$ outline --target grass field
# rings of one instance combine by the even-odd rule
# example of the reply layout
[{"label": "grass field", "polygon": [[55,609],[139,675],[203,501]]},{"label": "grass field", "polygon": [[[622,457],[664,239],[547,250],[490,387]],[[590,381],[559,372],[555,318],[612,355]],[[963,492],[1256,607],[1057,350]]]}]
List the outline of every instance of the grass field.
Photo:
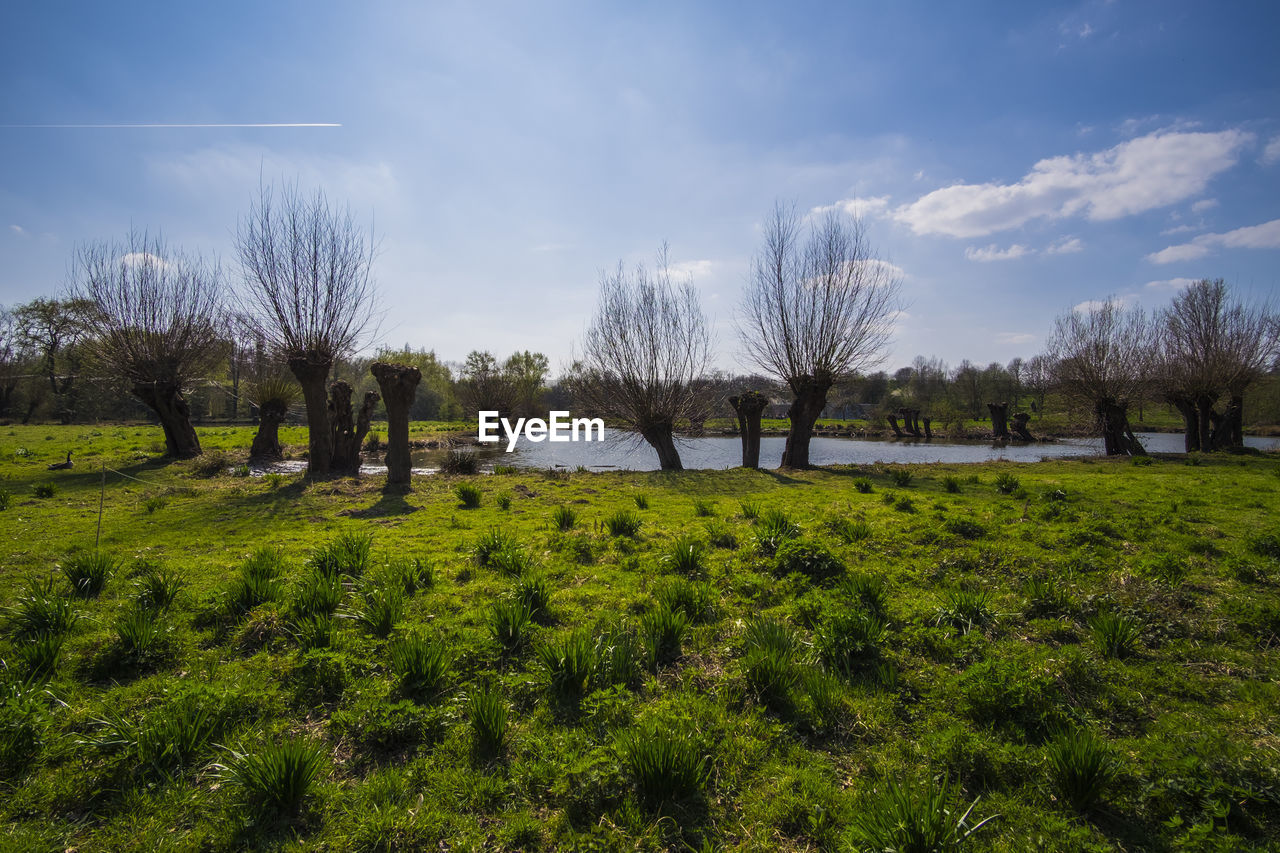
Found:
[{"label": "grass field", "polygon": [[[1280,660],[1280,461],[1275,455],[853,468],[792,472],[578,473],[419,478],[408,495],[384,494],[380,478],[307,483],[297,477],[236,475],[251,433],[242,427],[200,432],[216,464],[159,462],[154,427],[0,427],[0,656],[4,661],[0,714],[3,850],[399,850],[435,849],[911,850],[1266,850],[1280,847]],[[73,471],[45,470],[75,449]]]}]

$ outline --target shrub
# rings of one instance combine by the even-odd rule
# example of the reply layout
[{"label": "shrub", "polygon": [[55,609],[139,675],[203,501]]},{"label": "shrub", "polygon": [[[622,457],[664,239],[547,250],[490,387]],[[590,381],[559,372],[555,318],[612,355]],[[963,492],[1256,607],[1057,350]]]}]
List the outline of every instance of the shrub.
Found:
[{"label": "shrub", "polygon": [[57,486],[53,483],[38,483],[33,486],[32,491],[34,497],[44,499],[54,497],[57,493]]},{"label": "shrub", "polygon": [[774,562],[775,572],[782,577],[794,572],[805,575],[816,583],[842,574],[845,570],[844,564],[824,546],[819,543],[796,539],[784,539],[777,547]]},{"label": "shrub", "polygon": [[799,536],[800,530],[784,511],[777,509],[769,509],[762,513],[755,523],[755,536],[757,548],[762,555],[769,556],[774,556],[783,542]]},{"label": "shrub", "polygon": [[550,602],[552,595],[552,588],[548,579],[543,575],[524,574],[517,579],[514,591],[514,598],[525,605],[529,611],[532,619],[537,620],[543,620],[548,618],[550,614]]},{"label": "shrub", "polygon": [[552,520],[556,529],[562,532],[566,532],[574,528],[577,522],[578,517],[576,511],[570,507],[565,505],[560,505],[554,510],[552,516]]},{"label": "shrub", "polygon": [[500,528],[492,528],[478,537],[472,550],[472,554],[477,564],[482,567],[490,566],[495,554],[514,550],[519,548],[518,540],[511,534]]},{"label": "shrub", "polygon": [[860,519],[850,519],[841,517],[826,520],[826,527],[830,530],[840,539],[847,544],[863,541],[871,536],[871,526],[865,521]]},{"label": "shrub", "polygon": [[913,480],[913,474],[910,470],[903,468],[894,468],[890,470],[890,478],[896,486],[904,488],[909,487]]},{"label": "shrub", "polygon": [[488,625],[490,633],[503,649],[508,652],[517,650],[528,642],[531,614],[528,606],[525,602],[517,600],[501,600],[491,605],[488,617]]},{"label": "shrub", "polygon": [[164,610],[170,608],[186,583],[177,572],[164,566],[148,565],[134,582],[136,593],[135,599],[139,606],[147,608]]},{"label": "shrub", "polygon": [[872,483],[867,477],[860,477],[853,480],[853,485],[856,491],[863,494],[869,494],[873,492],[874,488]]},{"label": "shrub", "polygon": [[688,800],[699,793],[707,773],[708,758],[701,754],[695,741],[686,733],[658,723],[652,723],[638,728],[620,739],[620,752],[641,801],[651,806]]},{"label": "shrub", "polygon": [[682,577],[676,577],[669,580],[656,588],[654,595],[659,605],[673,611],[681,611],[694,623],[706,623],[714,617],[718,595],[714,587],[704,582],[695,582]]},{"label": "shrub", "polygon": [[820,660],[830,669],[848,675],[859,670],[878,656],[878,646],[883,640],[887,631],[887,624],[883,617],[859,607],[839,609],[826,615],[822,621],[815,637],[815,646]]},{"label": "shrub", "polygon": [[618,510],[605,519],[606,528],[612,537],[626,537],[635,538],[643,522],[635,512],[627,510]]},{"label": "shrub", "polygon": [[705,569],[705,543],[693,536],[687,534],[679,537],[671,544],[663,561],[675,571],[684,574],[699,574]]},{"label": "shrub", "polygon": [[798,683],[800,676],[797,661],[800,651],[799,640],[794,631],[784,623],[768,617],[758,617],[748,623],[744,634],[745,648],[743,660],[744,671],[749,685],[766,703],[778,704],[786,701],[792,688]]},{"label": "shrub", "polygon": [[479,467],[477,455],[473,452],[459,449],[448,449],[440,461],[440,473],[458,475],[473,475],[477,473]]},{"label": "shrub", "polygon": [[426,637],[416,632],[403,637],[391,646],[390,651],[393,671],[398,675],[403,690],[409,695],[429,696],[438,692],[443,685],[452,662],[452,658],[446,645],[440,637]]},{"label": "shrub", "polygon": [[117,567],[117,560],[108,554],[97,550],[90,552],[82,552],[67,558],[61,566],[63,574],[70,582],[76,593],[83,596],[97,596]]},{"label": "shrub", "polygon": [[658,606],[643,614],[640,621],[642,639],[647,664],[652,671],[656,671],[659,665],[673,661],[680,657],[683,639],[689,625],[689,619],[682,611],[675,611],[663,606]]},{"label": "shrub", "polygon": [[339,534],[324,546],[313,553],[310,562],[313,567],[327,575],[337,577],[344,574],[353,577],[361,577],[372,565],[372,535],[367,533],[348,531]]},{"label": "shrub", "polygon": [[589,681],[596,668],[595,653],[595,644],[587,631],[577,630],[538,646],[537,655],[548,674],[552,691],[563,697],[577,699],[585,693]]},{"label": "shrub", "polygon": [[746,520],[753,521],[759,517],[760,513],[760,508],[758,503],[750,501],[740,501],[741,516]]},{"label": "shrub", "polygon": [[359,593],[354,606],[341,615],[355,620],[377,638],[386,638],[403,617],[404,595],[403,585],[377,581],[365,581],[360,584]]},{"label": "shrub", "polygon": [[1002,472],[994,479],[994,484],[998,492],[1002,494],[1011,494],[1020,488],[1020,480],[1014,475],[1007,472]]},{"label": "shrub", "polygon": [[1046,745],[1046,753],[1052,781],[1062,799],[1078,812],[1086,813],[1100,800],[1106,789],[1118,774],[1118,767],[1105,742],[1088,730],[1078,729],[1059,733]]},{"label": "shrub", "polygon": [[16,640],[30,640],[49,635],[62,635],[70,631],[78,617],[71,600],[58,593],[53,577],[47,577],[43,582],[33,579],[29,580],[25,589],[18,593],[14,606],[4,607],[7,633]]},{"label": "shrub", "polygon": [[970,804],[958,817],[950,805],[953,795],[950,780],[945,780],[939,784],[931,781],[918,789],[911,789],[895,780],[887,780],[879,793],[868,800],[854,818],[851,836],[859,850],[890,850],[915,853],[955,851],[961,849],[973,835],[995,816],[970,824],[970,816],[978,800]]},{"label": "shrub", "polygon": [[977,522],[969,519],[950,519],[944,524],[944,528],[947,532],[965,539],[972,540],[982,538],[987,532],[984,526]]},{"label": "shrub", "polygon": [[468,715],[471,728],[473,753],[479,758],[493,758],[501,754],[506,743],[508,727],[508,711],[506,702],[500,691],[493,685],[484,685],[471,694],[468,704]]},{"label": "shrub", "polygon": [[991,597],[989,592],[985,590],[958,589],[950,591],[946,594],[944,605],[939,609],[937,620],[939,624],[946,623],[964,633],[986,625],[994,619],[994,613],[991,607]]},{"label": "shrub", "polygon": [[959,493],[961,484],[958,477],[951,475],[947,475],[942,478],[941,482],[944,489],[947,493]]},{"label": "shrub", "polygon": [[149,608],[136,606],[128,609],[116,619],[115,628],[118,648],[125,658],[137,661],[146,657],[156,649],[163,636],[164,627],[156,611]]},{"label": "shrub", "polygon": [[634,496],[635,507],[640,510],[647,510],[649,507],[649,500],[647,496],[643,494],[638,494]]},{"label": "shrub", "polygon": [[702,499],[696,499],[693,503],[694,512],[697,517],[713,517],[715,514],[715,506],[714,502]]},{"label": "shrub", "polygon": [[1124,658],[1134,653],[1141,631],[1140,623],[1134,618],[1103,609],[1090,620],[1089,625],[1095,641],[1104,655],[1111,658]]},{"label": "shrub", "polygon": [[312,569],[299,580],[295,588],[291,608],[294,614],[300,617],[308,617],[333,614],[338,608],[345,592],[340,576],[327,574],[317,569]]},{"label": "shrub", "polygon": [[461,507],[467,509],[474,509],[480,507],[482,496],[482,492],[480,488],[471,483],[464,482],[456,485],[454,489],[454,494],[459,500]]},{"label": "shrub", "polygon": [[269,813],[280,814],[296,812],[317,780],[324,764],[324,752],[317,746],[303,740],[287,740],[282,742],[267,744],[254,753],[231,752],[231,759],[228,764],[222,766],[223,776],[228,783],[242,790],[247,801]]}]

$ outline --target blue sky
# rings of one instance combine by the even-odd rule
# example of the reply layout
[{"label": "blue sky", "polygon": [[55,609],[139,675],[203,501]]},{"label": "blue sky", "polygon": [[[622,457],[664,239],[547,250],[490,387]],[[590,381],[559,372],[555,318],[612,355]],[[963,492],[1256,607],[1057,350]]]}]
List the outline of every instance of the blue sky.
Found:
[{"label": "blue sky", "polygon": [[[762,220],[778,199],[805,211],[835,205],[860,211],[882,256],[901,269],[906,303],[885,368],[894,369],[919,354],[986,362],[1036,354],[1057,313],[1110,295],[1156,308],[1189,279],[1223,277],[1252,299],[1276,293],[1280,255],[1280,7],[1273,3],[1116,2],[1079,3],[433,3],[5,4],[0,21],[0,302],[9,305],[62,289],[75,245],[145,227],[233,264],[232,235],[263,177],[322,187],[374,226],[381,248],[376,269],[384,311],[378,342],[433,347],[444,359],[461,360],[470,349],[540,349],[562,364],[588,321],[602,268],[649,259],[665,239],[680,270],[690,273],[716,323],[719,366],[744,368],[732,323]],[[35,128],[16,125],[259,123],[330,122],[333,128]]]}]

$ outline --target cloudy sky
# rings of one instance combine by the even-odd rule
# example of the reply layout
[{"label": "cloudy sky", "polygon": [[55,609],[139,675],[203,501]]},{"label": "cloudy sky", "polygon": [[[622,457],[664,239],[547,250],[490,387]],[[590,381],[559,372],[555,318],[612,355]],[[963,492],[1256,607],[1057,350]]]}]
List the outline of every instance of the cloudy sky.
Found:
[{"label": "cloudy sky", "polygon": [[232,236],[261,180],[297,179],[348,203],[375,231],[381,247],[376,270],[384,309],[379,342],[434,348],[445,359],[462,359],[470,349],[538,349],[563,362],[590,316],[602,268],[650,259],[665,240],[680,270],[691,274],[717,327],[720,365],[742,364],[732,322],[762,220],[778,199],[803,211],[838,206],[862,214],[881,255],[902,270],[905,302],[887,369],[921,354],[983,362],[1036,353],[1056,313],[1112,295],[1155,308],[1193,278],[1224,277],[1243,295],[1264,298],[1280,290],[1280,64],[1275,57],[1278,4],[1114,1],[1079,3],[371,3],[65,4],[5,3],[0,22],[0,302],[9,305],[65,288],[69,258],[77,244],[146,227],[234,266]]}]

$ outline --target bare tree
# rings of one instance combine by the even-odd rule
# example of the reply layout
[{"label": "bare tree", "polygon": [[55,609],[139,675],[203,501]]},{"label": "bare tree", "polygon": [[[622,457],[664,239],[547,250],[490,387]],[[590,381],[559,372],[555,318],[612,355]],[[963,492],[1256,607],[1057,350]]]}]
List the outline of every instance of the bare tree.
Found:
[{"label": "bare tree", "polygon": [[575,400],[591,413],[625,423],[657,451],[662,470],[682,470],[682,464],[673,438],[677,421],[703,419],[706,399],[695,384],[707,369],[711,348],[711,333],[696,290],[689,279],[679,285],[672,281],[665,245],[652,272],[641,264],[628,274],[620,263],[615,273],[602,275],[598,308],[584,338],[582,358],[575,366],[571,379]]},{"label": "bare tree", "polygon": [[788,412],[791,424],[781,463],[784,467],[806,467],[809,463],[809,443],[812,430],[826,403],[827,393],[835,382],[882,360],[897,308],[900,281],[895,268],[875,257],[861,220],[830,212],[805,227],[794,211],[777,206],[764,228],[765,245],[755,259],[739,317],[739,331],[747,354],[757,365],[786,382],[795,397]]},{"label": "bare tree", "polygon": [[237,230],[236,243],[244,284],[242,299],[246,313],[252,316],[271,347],[282,355],[301,387],[306,407],[309,432],[309,477],[329,475],[335,454],[326,385],[335,360],[354,351],[372,326],[375,308],[372,265],[376,250],[371,235],[358,225],[348,209],[334,209],[322,191],[305,198],[295,184],[287,184],[278,192],[265,185]]},{"label": "bare tree", "polygon": [[[86,329],[85,318],[93,306],[82,298],[71,297],[56,299],[40,297],[15,308],[13,312],[17,328],[18,346],[39,360],[41,372],[46,376],[58,418],[68,424],[74,416],[79,389],[77,380],[83,363],[83,341]],[[29,420],[44,399],[43,387],[33,382],[29,388],[27,410],[23,422]]]},{"label": "bare tree", "polygon": [[1054,332],[1047,344],[1047,356],[1051,363],[1055,387],[1068,397],[1091,406],[1102,434],[1106,455],[1144,455],[1145,451],[1130,429],[1127,408],[1149,388],[1151,369],[1150,324],[1141,308],[1124,309],[1117,300],[1109,299],[1094,310],[1074,310],[1057,318]]},{"label": "bare tree", "polygon": [[[1186,451],[1209,451],[1230,446],[1243,446],[1243,394],[1263,374],[1280,346],[1280,322],[1266,307],[1231,302],[1225,281],[1203,279],[1191,285],[1178,295],[1162,314],[1159,330],[1158,374],[1165,398],[1183,415],[1186,428]],[[1225,411],[1220,414],[1215,409],[1224,393],[1228,396]]]},{"label": "bare tree", "polygon": [[131,393],[156,414],[164,431],[167,455],[188,459],[202,452],[182,390],[219,356],[224,287],[220,270],[197,256],[166,245],[163,239],[134,231],[122,242],[89,244],[79,249],[73,270],[78,296],[91,302],[95,309],[84,314],[89,346],[97,359],[129,382]]}]

